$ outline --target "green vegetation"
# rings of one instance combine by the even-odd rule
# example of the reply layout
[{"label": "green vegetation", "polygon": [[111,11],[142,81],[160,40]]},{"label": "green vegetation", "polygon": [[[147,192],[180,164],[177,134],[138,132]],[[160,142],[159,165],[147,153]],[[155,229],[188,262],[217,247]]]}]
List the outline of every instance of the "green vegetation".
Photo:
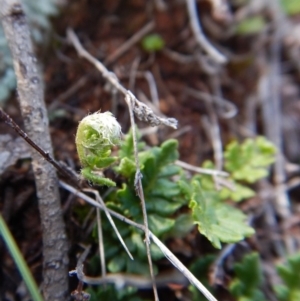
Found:
[{"label": "green vegetation", "polygon": [[101,185],[115,186],[115,183],[109,179],[105,178],[102,174],[102,169],[109,167],[113,163],[118,159],[115,157],[110,157],[112,147],[120,143],[121,127],[119,124],[110,112],[100,113],[99,112],[86,116],[79,124],[76,135],[76,145],[79,158],[83,168],[81,171],[82,176],[93,183]]},{"label": "green vegetation", "polygon": [[150,34],[152,35],[147,35],[142,41],[142,47],[145,51],[149,52],[153,52],[161,50],[165,45],[165,43],[162,37],[158,34]]},{"label": "green vegetation", "polygon": [[296,301],[300,300],[300,272],[299,274],[300,268],[300,253],[294,255],[287,258],[286,264],[282,264],[277,266],[277,271],[283,282],[283,285],[278,285],[274,288],[276,292],[277,296],[280,301]]},{"label": "green vegetation", "polygon": [[291,15],[299,14],[300,12],[300,2],[297,0],[281,0],[281,4],[286,14]]},{"label": "green vegetation", "polygon": [[43,299],[36,283],[25,260],[22,255],[22,254],[17,245],[8,227],[1,214],[0,215],[0,237],[2,237],[20,273],[26,285],[31,296],[33,301],[43,301]]},{"label": "green vegetation", "polygon": [[[252,253],[245,256],[242,261],[234,266],[235,277],[230,284],[229,289],[232,294],[236,297],[237,301],[262,301],[267,300],[262,291],[261,288],[263,284],[263,278],[260,263],[259,254],[255,253]],[[287,262],[277,266],[277,271],[283,283],[273,287],[279,301],[296,301],[300,300],[300,277],[299,273],[300,267],[300,253],[287,257]]]},{"label": "green vegetation", "polygon": [[[253,183],[259,179],[268,175],[268,167],[274,160],[275,149],[273,145],[261,136],[255,139],[247,139],[241,144],[234,141],[228,145],[224,153],[225,160],[224,165],[230,175],[228,179],[238,190],[232,191],[225,187],[217,191],[212,176],[204,175],[198,175],[188,178],[185,171],[174,163],[178,158],[178,142],[173,139],[167,140],[159,147],[146,148],[143,142],[138,141],[140,168],[143,176],[142,181],[148,216],[149,227],[154,234],[163,240],[172,237],[180,237],[186,234],[192,229],[193,225],[197,225],[200,233],[208,238],[216,248],[221,248],[221,243],[234,243],[254,234],[254,229],[247,225],[247,217],[241,210],[231,205],[227,204],[226,200],[240,201],[255,194],[247,185]],[[82,164],[89,167],[93,174],[93,168],[104,168],[115,162],[119,161],[113,168],[116,174],[116,180],[120,187],[112,191],[106,199],[106,205],[112,209],[139,223],[144,223],[139,199],[134,187],[136,169],[135,164],[132,132],[128,134],[121,145],[117,156],[105,166],[106,161],[110,154],[112,145],[104,144],[105,148],[95,149],[100,147],[99,139],[100,132],[94,128],[88,129],[80,126],[80,131],[85,128],[85,139],[92,139],[92,150],[86,150],[89,144],[87,140],[83,143],[76,138],[77,148],[80,143],[79,156]],[[142,234],[134,228],[116,221],[118,229],[135,260],[133,262],[122,249],[116,236],[112,233],[109,223],[104,223],[103,227],[107,262],[107,267],[110,272],[125,272],[139,274],[148,274],[148,266],[145,247]],[[150,244],[153,260],[161,259],[163,255],[156,245]],[[89,175],[87,179],[101,185],[108,185],[103,175],[94,181]],[[104,134],[104,141],[113,141],[113,145],[118,144],[116,140],[110,138]],[[214,168],[213,163],[208,161],[203,164],[207,168]],[[104,162],[99,156],[104,155]],[[154,271],[158,271],[155,264]],[[186,213],[189,207],[190,213]],[[96,232],[93,237],[97,237]]]},{"label": "green vegetation", "polygon": [[256,34],[262,31],[263,28],[265,27],[266,23],[265,19],[261,16],[253,16],[255,17],[250,17],[241,21],[237,26],[236,29],[237,34],[242,35],[247,35]]},{"label": "green vegetation", "polygon": [[262,284],[262,272],[260,266],[260,262],[258,253],[252,253],[245,256],[244,257],[241,263],[237,263],[234,265],[235,279],[231,283],[229,288],[231,292],[236,298],[237,301],[263,301],[267,299],[265,299],[260,287]]}]

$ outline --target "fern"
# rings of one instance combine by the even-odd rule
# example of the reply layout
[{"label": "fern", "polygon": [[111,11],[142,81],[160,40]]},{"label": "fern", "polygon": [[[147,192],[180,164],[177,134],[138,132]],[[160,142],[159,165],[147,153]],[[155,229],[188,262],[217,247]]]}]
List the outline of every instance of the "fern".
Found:
[{"label": "fern", "polygon": [[[216,190],[212,177],[206,175],[194,176],[191,181],[187,181],[183,178],[179,183],[182,191],[189,200],[189,207],[191,208],[194,221],[198,226],[199,232],[207,237],[216,248],[221,248],[221,242],[230,243],[237,242],[245,238],[254,234],[254,230],[246,224],[246,217],[240,210],[226,204],[223,201],[229,199],[237,201],[254,196],[254,191],[242,183],[252,183],[267,175],[269,165],[274,161],[275,147],[263,137],[259,137],[255,139],[247,139],[244,143],[239,144],[235,141],[229,144],[224,152],[225,166],[230,175],[228,179],[236,186],[234,191],[224,188],[219,191]],[[214,167],[213,162],[207,161],[203,165],[203,167],[213,169]]]},{"label": "fern", "polygon": [[[149,227],[159,238],[167,235],[173,230],[176,225],[176,220],[173,215],[178,209],[187,204],[187,200],[183,198],[181,191],[178,186],[173,180],[174,177],[179,177],[182,171],[180,167],[174,165],[174,161],[178,158],[177,144],[177,140],[168,140],[159,147],[155,147],[139,153],[140,166],[143,177],[142,181],[147,208]],[[128,217],[140,223],[144,222],[139,200],[134,189],[135,168],[132,141],[132,135],[129,134],[122,145],[118,155],[128,155],[121,159],[119,166],[115,168],[116,172],[123,177],[123,186],[110,196],[107,206],[124,214]],[[130,251],[136,259],[134,263],[124,254],[120,254],[118,249],[108,255],[109,259],[108,268],[112,271],[117,272],[123,270],[133,273],[142,271],[141,266],[145,266],[144,272],[147,266],[145,246],[140,233],[137,233],[135,229],[129,227],[121,233]],[[160,259],[163,255],[155,245],[151,244],[152,255],[154,259]],[[186,229],[181,228],[181,233],[185,233],[191,229],[192,224],[190,219],[186,224]],[[117,244],[115,240],[112,236],[111,239],[106,241],[108,248],[112,247]],[[135,263],[138,259],[142,260],[139,264]]]},{"label": "fern", "polygon": [[[240,201],[254,196],[255,193],[248,185],[253,183],[267,176],[269,172],[269,166],[274,162],[275,158],[276,149],[273,144],[263,137],[258,137],[255,139],[246,139],[242,144],[238,144],[236,140],[228,144],[224,153],[225,169],[231,175],[226,179],[233,184],[234,190],[224,187],[219,192],[219,197],[224,200],[229,199],[235,201]],[[214,184],[211,177],[205,176],[201,179],[209,189],[214,189]],[[215,165],[210,161],[205,161],[202,167],[213,169]]]},{"label": "fern", "polygon": [[[149,227],[159,238],[163,240],[169,237],[182,237],[192,229],[193,225],[197,225],[200,233],[208,238],[216,248],[221,248],[221,243],[237,242],[253,234],[254,230],[246,222],[247,217],[242,211],[225,203],[224,200],[231,197],[231,193],[216,190],[212,177],[205,175],[196,175],[188,179],[183,169],[174,163],[178,158],[178,142],[172,139],[165,142],[159,147],[153,147],[145,150],[145,144],[138,141],[140,169],[143,176],[142,181],[148,216]],[[269,165],[274,159],[275,148],[266,140],[259,138],[255,140],[248,140],[243,144],[231,143],[225,152],[225,165],[232,175],[230,179],[241,186],[246,193],[239,193],[239,197],[250,195],[244,183],[248,183],[249,177],[248,172],[254,172],[250,182],[266,174]],[[111,192],[106,200],[106,205],[112,209],[139,223],[143,223],[143,217],[139,199],[134,188],[136,168],[135,164],[132,133],[129,133],[121,144],[118,154],[118,164],[113,168],[117,175],[117,182],[122,183],[121,187]],[[129,250],[135,259],[133,262],[122,250],[114,233],[112,234],[108,223],[103,223],[103,227],[108,271],[112,272],[125,272],[137,274],[148,273],[145,244],[141,233],[133,227],[125,226],[120,221],[116,221],[117,226]],[[99,134],[99,126],[103,131],[104,122],[101,126],[97,125],[98,128],[84,129],[84,136],[92,139],[91,150],[86,142],[79,144],[79,155],[84,171],[88,172],[88,178],[92,174],[97,177],[94,169],[102,169],[106,163],[111,164],[111,162],[101,161],[109,159],[112,145],[108,146],[109,143],[104,143],[104,148],[98,149],[102,144],[97,140],[101,138],[119,145],[118,141]],[[163,254],[155,245],[151,243],[151,251],[154,261],[162,258]],[[205,167],[213,168],[212,162],[206,162]],[[242,163],[241,157],[248,166],[247,169]],[[157,268],[154,264],[154,271],[157,272]],[[102,182],[107,179],[100,177]],[[191,208],[188,214],[186,208]]]},{"label": "fern", "polygon": [[121,128],[119,124],[110,112],[100,113],[98,112],[91,115],[86,116],[79,124],[77,131],[75,140],[79,159],[83,167],[81,171],[82,176],[88,180],[96,184],[110,186],[115,186],[115,184],[112,180],[105,178],[102,174],[102,169],[106,168],[116,161],[118,157],[110,157],[111,152],[111,148],[120,142]]},{"label": "fern", "polygon": [[300,301],[300,272],[299,274],[300,268],[300,253],[294,255],[289,257],[286,264],[280,265],[277,266],[277,271],[279,275],[283,280],[283,284],[278,286],[274,287],[279,300],[282,301]]},{"label": "fern", "polygon": [[262,301],[266,300],[263,293],[261,291],[260,287],[262,284],[262,272],[260,266],[259,255],[256,253],[252,253],[245,256],[244,257],[241,263],[237,263],[234,265],[235,279],[231,283],[229,289],[232,294],[236,297],[237,301]]},{"label": "fern", "polygon": [[224,203],[215,188],[209,185],[213,185],[211,180],[207,181],[202,179],[206,177],[196,175],[192,179],[191,184],[183,181],[180,182],[182,190],[186,195],[190,201],[189,206],[191,209],[194,223],[198,225],[199,232],[207,237],[216,248],[221,248],[221,242],[225,242],[227,243],[240,241],[246,237],[254,234],[254,230],[245,224],[246,216],[241,211]]},{"label": "fern", "polygon": [[274,154],[276,150],[273,144],[263,137],[258,137],[255,139],[246,139],[243,144],[239,144],[235,141],[231,142],[227,147],[224,156],[226,160],[225,165],[226,170],[230,172],[233,179],[238,180],[243,180],[249,183],[253,183],[262,178],[268,176],[268,167],[273,163],[275,159]]}]

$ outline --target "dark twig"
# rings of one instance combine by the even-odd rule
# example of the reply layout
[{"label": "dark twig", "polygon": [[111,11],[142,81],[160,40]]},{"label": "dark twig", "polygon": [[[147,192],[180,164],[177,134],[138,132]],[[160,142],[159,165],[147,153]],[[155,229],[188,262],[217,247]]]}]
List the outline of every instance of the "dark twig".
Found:
[{"label": "dark twig", "polygon": [[74,174],[70,174],[64,167],[51,156],[49,152],[45,151],[39,146],[30,138],[28,136],[13,120],[9,115],[0,108],[0,118],[8,125],[13,129],[33,148],[43,157],[51,164],[64,176],[69,180],[70,180],[72,184],[79,188],[80,187],[79,182],[79,178],[75,179]]},{"label": "dark twig", "polygon": [[[90,300],[90,294],[87,293],[83,291],[83,281],[81,281],[80,276],[78,276],[79,282],[76,290],[71,293],[72,298],[76,301],[86,301]],[[83,274],[82,268],[83,270],[83,263],[87,256],[90,250],[90,246],[88,246],[85,250],[80,256],[78,260],[76,270],[78,270],[80,275],[80,270]],[[71,276],[73,275],[72,272],[69,272],[70,277]]]}]

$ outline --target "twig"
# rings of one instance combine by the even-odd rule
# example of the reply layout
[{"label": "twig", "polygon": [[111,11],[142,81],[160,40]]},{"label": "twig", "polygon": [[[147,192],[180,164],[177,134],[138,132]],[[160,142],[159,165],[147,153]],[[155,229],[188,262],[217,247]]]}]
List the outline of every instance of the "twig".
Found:
[{"label": "twig", "polygon": [[172,60],[178,62],[176,63],[185,64],[189,64],[196,61],[196,59],[194,55],[188,55],[177,52],[172,50],[165,47],[166,48],[162,49],[162,53]]},{"label": "twig", "polygon": [[117,49],[117,50],[107,57],[107,58],[104,62],[105,65],[108,65],[112,63],[116,60],[127,51],[134,45],[139,42],[142,38],[154,29],[155,25],[154,21],[151,21],[143,27],[129,39]]},{"label": "twig", "polygon": [[[223,166],[223,148],[221,136],[221,131],[215,107],[212,101],[208,102],[207,103],[208,113],[210,117],[210,119],[212,126],[211,132],[214,151],[215,162],[217,171],[218,170],[222,170]],[[217,95],[217,98],[222,99],[222,95],[219,78],[219,74],[214,76],[210,76],[210,81],[212,88],[213,94]]]},{"label": "twig", "polygon": [[[279,88],[280,86],[280,53],[281,43],[280,39],[282,34],[279,20],[276,20],[276,29],[274,33],[273,40],[271,47],[271,52],[270,59],[265,54],[264,58],[267,72],[261,76],[259,84],[259,95],[261,101],[264,125],[264,131],[266,135],[276,146],[278,150],[274,167],[275,167],[275,182],[277,191],[276,196],[276,202],[278,214],[284,218],[288,218],[291,214],[289,201],[284,188],[285,176],[282,153],[282,131],[281,108],[281,100]],[[273,2],[271,6],[278,6]]]},{"label": "twig", "polygon": [[144,76],[148,83],[151,97],[151,99],[153,103],[157,110],[159,110],[159,98],[157,88],[153,75],[150,71],[146,71],[144,74]]},{"label": "twig", "polygon": [[[276,145],[277,149],[276,160],[274,164],[274,178],[276,194],[276,208],[279,215],[283,218],[285,222],[291,217],[291,207],[287,193],[286,180],[286,176],[284,166],[282,133],[281,98],[279,88],[281,84],[281,69],[280,58],[284,25],[283,13],[280,4],[278,0],[274,0],[269,5],[273,13],[273,21],[275,28],[273,39],[270,49],[269,73],[267,78],[269,98],[264,99],[263,108],[264,118],[267,114],[271,114],[271,118],[266,118],[265,128],[268,138]],[[295,251],[294,239],[288,234],[286,232],[284,238],[288,253],[293,254]]]},{"label": "twig", "polygon": [[[78,277],[79,281],[91,285],[114,284],[117,289],[121,289],[126,286],[130,286],[135,287],[141,289],[148,289],[152,287],[152,282],[150,277],[146,277],[138,274],[118,273],[110,273],[105,277],[93,277],[85,275],[83,271],[83,266],[77,265],[75,270],[71,270],[69,273],[70,276],[76,275]],[[156,281],[157,286],[162,287],[166,286],[171,283],[174,284],[184,285],[188,284],[187,279],[178,270],[174,270],[174,271],[162,273],[157,276]]]},{"label": "twig", "polygon": [[[212,110],[212,108],[208,108],[209,112],[210,118],[206,116],[201,117],[201,120],[208,137],[210,138],[213,150],[214,155],[214,159],[215,165],[217,170],[221,170],[223,166],[223,155],[222,144],[220,135],[220,131],[218,123]],[[218,181],[214,178],[215,185],[217,190],[219,190],[220,189]]]},{"label": "twig", "polygon": [[186,0],[187,8],[189,16],[190,24],[196,40],[200,47],[206,51],[211,57],[213,59],[219,64],[223,64],[227,62],[227,58],[222,54],[214,47],[212,45],[207,39],[204,35],[200,25],[200,23],[199,19],[197,15],[197,11],[196,0]]},{"label": "twig", "polygon": [[101,273],[102,277],[105,277],[107,273],[106,272],[106,263],[105,256],[104,243],[102,227],[101,212],[99,208],[96,208],[97,220],[97,228],[99,244],[100,265],[101,269]]},{"label": "twig", "polygon": [[209,301],[217,301],[201,282],[188,270],[172,252],[155,236],[151,233],[151,238],[153,241],[159,248],[163,253],[168,260],[191,282],[191,284],[195,285]]},{"label": "twig", "polygon": [[[79,277],[78,276],[79,282],[76,290],[71,293],[71,297],[76,301],[89,301],[90,299],[90,294],[87,293],[82,290],[83,288],[83,284],[84,282],[79,279]],[[76,272],[77,270],[80,271],[78,272],[83,274],[82,267],[83,269],[83,263],[87,256],[90,250],[90,246],[87,246],[84,251],[80,256],[77,262]],[[69,276],[71,276],[73,274],[69,272]]]},{"label": "twig", "polygon": [[[0,13],[5,35],[12,54],[17,81],[17,86],[21,111],[27,133],[38,145],[42,145],[46,152],[46,158],[48,153],[52,156],[52,149],[49,131],[47,114],[43,94],[42,78],[37,70],[39,70],[30,37],[30,31],[27,22],[20,0],[0,0],[0,5],[1,9]],[[60,202],[57,182],[57,176],[54,168],[38,154],[32,150],[32,164],[35,180],[41,220],[43,236],[43,293],[46,301],[57,301],[66,299],[68,292],[68,279],[67,275],[68,267],[68,247],[67,240]]]},{"label": "twig", "polygon": [[28,136],[13,120],[9,115],[0,108],[0,118],[4,120],[7,125],[8,125],[17,132],[19,136],[20,136],[45,159],[50,163],[63,175],[69,180],[70,180],[72,184],[79,188],[80,187],[79,182],[79,178],[74,178],[74,174],[69,173],[64,167],[51,156],[49,152],[45,151],[30,138]]},{"label": "twig", "polygon": [[139,56],[137,57],[136,57],[131,65],[129,75],[129,89],[130,91],[134,91],[136,79],[138,69],[141,59],[141,57]]},{"label": "twig", "polygon": [[[118,80],[116,76],[113,72],[108,71],[106,67],[99,61],[87,52],[82,46],[80,42],[74,32],[70,29],[68,29],[67,32],[68,39],[71,41],[77,51],[79,56],[83,57],[95,66],[101,73],[104,78],[118,91],[125,97],[129,91],[121,85]],[[148,122],[152,126],[165,125],[176,129],[178,123],[176,119],[172,118],[162,118],[155,115],[151,109],[141,102],[135,97],[133,99],[133,110],[137,118],[142,121]]]},{"label": "twig", "polygon": [[138,153],[138,146],[136,130],[133,112],[134,97],[132,93],[128,91],[127,96],[126,94],[125,99],[129,108],[130,117],[132,129],[133,140],[135,160],[136,170],[135,179],[134,184],[136,192],[140,199],[142,208],[143,218],[145,229],[145,241],[148,261],[149,265],[150,273],[152,281],[155,300],[158,301],[159,299],[153,269],[150,246],[150,236],[149,232],[150,232],[148,225],[148,220],[143,188],[141,178],[142,180],[142,174],[140,170],[139,158]]},{"label": "twig", "polygon": [[205,174],[215,176],[221,176],[225,177],[229,176],[229,173],[225,172],[226,171],[208,169],[198,167],[194,166],[182,161],[176,159],[175,164],[187,170],[193,171],[201,174]]},{"label": "twig", "polygon": [[[196,286],[209,301],[218,301],[212,295],[205,287],[179,260],[152,232],[149,230],[149,235],[151,239],[160,249],[168,260],[194,285]],[[67,190],[77,196],[81,198],[93,206],[97,207],[103,210],[102,205],[95,201],[91,198],[84,194],[85,193],[80,192],[71,186],[61,181],[59,183],[61,187]],[[137,223],[116,212],[112,210],[108,209],[111,215],[128,224],[132,226],[145,232],[145,226]]]},{"label": "twig", "polygon": [[211,280],[213,285],[224,285],[225,279],[223,278],[226,278],[225,273],[223,270],[225,265],[226,265],[225,261],[234,251],[237,246],[243,246],[246,250],[247,248],[249,249],[248,245],[244,242],[239,242],[241,243],[230,244],[226,245],[219,254],[212,267]]},{"label": "twig", "polygon": [[222,98],[224,97],[219,97],[218,95],[214,95],[198,90],[196,90],[188,87],[184,91],[189,95],[205,101],[206,102],[212,102],[217,105],[217,112],[220,117],[225,119],[229,119],[235,117],[238,112],[237,106],[229,100]]},{"label": "twig", "polygon": [[133,260],[133,257],[127,247],[118,230],[107,208],[105,204],[98,191],[93,189],[83,189],[86,191],[93,193],[95,196],[97,201],[101,204],[106,215],[117,236],[123,246],[129,257]]}]

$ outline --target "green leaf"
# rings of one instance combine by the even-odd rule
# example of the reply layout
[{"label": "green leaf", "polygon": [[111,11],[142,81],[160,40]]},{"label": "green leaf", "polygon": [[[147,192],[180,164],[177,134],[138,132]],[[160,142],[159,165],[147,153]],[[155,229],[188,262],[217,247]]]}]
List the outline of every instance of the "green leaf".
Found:
[{"label": "green leaf", "polygon": [[286,14],[290,15],[299,14],[300,12],[300,1],[296,0],[281,0],[281,4]]},{"label": "green leaf", "polygon": [[181,167],[174,165],[168,165],[162,168],[161,169],[159,176],[162,177],[169,177],[180,174],[181,170],[182,170]]},{"label": "green leaf", "polygon": [[143,240],[141,235],[135,232],[134,231],[131,235],[131,239],[133,244],[135,245],[137,252],[137,254],[139,258],[143,258],[146,257],[145,246],[145,244]]},{"label": "green leaf", "polygon": [[158,155],[157,158],[159,168],[160,167],[162,167],[173,162],[178,159],[179,155],[177,150],[178,146],[178,141],[174,139],[169,139],[162,144],[159,153],[157,148],[153,148],[153,152],[157,152]]},{"label": "green leaf", "polygon": [[[127,258],[126,265],[126,271],[133,274],[138,275],[148,276],[149,272],[149,267],[148,262],[139,262],[139,264],[137,264],[135,260],[131,260],[130,258]],[[155,265],[154,268],[154,272],[157,272],[157,269]],[[145,250],[144,250],[145,252],[147,251]]]},{"label": "green leaf", "polygon": [[244,257],[241,263],[236,263],[234,266],[235,278],[230,284],[229,289],[233,295],[237,298],[237,301],[262,301],[266,300],[261,290],[260,286],[262,285],[262,274],[260,266],[259,257],[258,253],[252,253],[245,256]]},{"label": "green leaf", "polygon": [[187,199],[191,199],[192,197],[192,188],[190,184],[191,183],[188,183],[186,179],[181,179],[177,182],[181,192]]},{"label": "green leaf", "polygon": [[241,200],[250,198],[254,196],[255,194],[255,192],[251,189],[248,187],[235,182],[234,185],[234,190],[229,189],[225,187],[221,189],[220,194],[221,199],[227,200],[225,199],[230,199],[237,202],[241,201]]},{"label": "green leaf", "polygon": [[174,219],[161,217],[157,215],[149,215],[148,221],[149,225],[149,227],[154,234],[158,236],[160,236],[165,233],[171,230],[175,223]]},{"label": "green leaf", "polygon": [[151,257],[155,260],[158,260],[164,257],[165,256],[156,244],[152,243],[151,242],[150,249],[151,253]]},{"label": "green leaf", "polygon": [[243,144],[239,144],[235,141],[231,142],[226,148],[224,155],[225,160],[225,166],[228,171],[232,173],[233,179],[237,180],[241,180],[245,181],[249,183],[253,183],[258,180],[268,175],[268,169],[269,165],[275,161],[275,156],[276,150],[275,146],[263,137],[259,137],[254,140],[252,139],[246,139]]},{"label": "green leaf", "polygon": [[95,184],[107,186],[111,187],[116,186],[116,183],[109,179],[102,176],[101,173],[96,172],[92,170],[91,169],[90,167],[86,167],[81,170],[81,173],[84,178],[90,181]]},{"label": "green leaf", "polygon": [[118,167],[115,168],[115,171],[120,174],[128,178],[129,178],[134,175],[134,174],[136,170],[135,162],[127,157],[123,158],[122,158]]},{"label": "green leaf", "polygon": [[170,217],[174,212],[182,206],[182,204],[178,202],[171,202],[170,200],[160,197],[152,196],[148,196],[146,200],[146,206],[148,215],[149,214],[157,212],[162,216],[166,216]]},{"label": "green leaf", "polygon": [[118,158],[116,157],[110,157],[104,158],[98,157],[94,158],[96,157],[87,156],[86,160],[89,165],[100,169],[109,167],[112,164],[118,160]]},{"label": "green leaf", "polygon": [[124,257],[128,255],[120,254],[118,254],[118,255],[111,259],[108,264],[108,270],[113,273],[116,273],[122,271],[124,269],[126,262],[126,258]]},{"label": "green leaf", "polygon": [[194,219],[194,223],[198,225],[199,232],[208,238],[216,248],[221,248],[221,242],[231,243],[239,241],[254,234],[254,229],[245,224],[246,216],[239,210],[213,199],[207,199],[205,198],[199,181],[195,180],[192,182],[193,190],[192,198],[189,205],[192,210],[192,214]]},{"label": "green leaf", "polygon": [[266,24],[265,19],[261,16],[254,16],[256,17],[251,17],[243,20],[237,25],[236,30],[237,34],[244,35],[248,35],[260,33],[264,28]]},{"label": "green leaf", "polygon": [[[127,158],[125,157],[132,159],[134,158],[134,153],[133,138],[132,131],[131,129],[127,135],[126,135],[124,140],[121,144],[118,155],[121,158]],[[145,147],[145,143],[144,142],[140,142],[141,136],[141,135],[137,128],[136,129],[136,133],[138,145],[138,150],[140,151]]]},{"label": "green leaf", "polygon": [[148,153],[143,154],[143,157],[141,161],[142,166],[141,170],[143,175],[142,182],[143,180],[143,187],[145,187],[145,189],[152,189],[157,179],[157,175],[159,172],[159,170],[156,164],[156,159],[152,153],[146,152]]},{"label": "green leaf", "polygon": [[117,191],[117,198],[120,203],[121,209],[125,215],[131,218],[131,217],[135,217],[141,215],[141,210],[140,201],[135,192],[132,188],[125,184],[123,184],[123,187]]},{"label": "green leaf", "polygon": [[169,237],[182,238],[186,236],[193,228],[194,226],[194,222],[193,218],[190,213],[186,213],[188,214],[182,214],[177,217],[179,218],[176,218],[174,227],[172,229],[168,234],[167,236]]},{"label": "green leaf", "polygon": [[164,40],[162,38],[159,34],[150,34],[143,38],[142,43],[142,45],[143,49],[149,52],[153,52],[158,51],[164,48],[165,44]]},{"label": "green leaf", "polygon": [[168,199],[170,199],[176,196],[180,193],[180,190],[177,184],[178,183],[175,183],[166,178],[159,178],[155,181],[155,185],[152,185],[154,186],[150,188],[156,188],[151,191],[150,192],[149,189],[150,187],[144,190],[148,191],[151,196],[159,196],[164,197]]},{"label": "green leaf", "polygon": [[300,300],[300,273],[299,275],[300,267],[300,253],[294,255],[289,257],[286,264],[278,265],[277,267],[277,271],[282,280],[284,284],[280,286],[277,286],[274,288],[280,301],[296,301]]}]

